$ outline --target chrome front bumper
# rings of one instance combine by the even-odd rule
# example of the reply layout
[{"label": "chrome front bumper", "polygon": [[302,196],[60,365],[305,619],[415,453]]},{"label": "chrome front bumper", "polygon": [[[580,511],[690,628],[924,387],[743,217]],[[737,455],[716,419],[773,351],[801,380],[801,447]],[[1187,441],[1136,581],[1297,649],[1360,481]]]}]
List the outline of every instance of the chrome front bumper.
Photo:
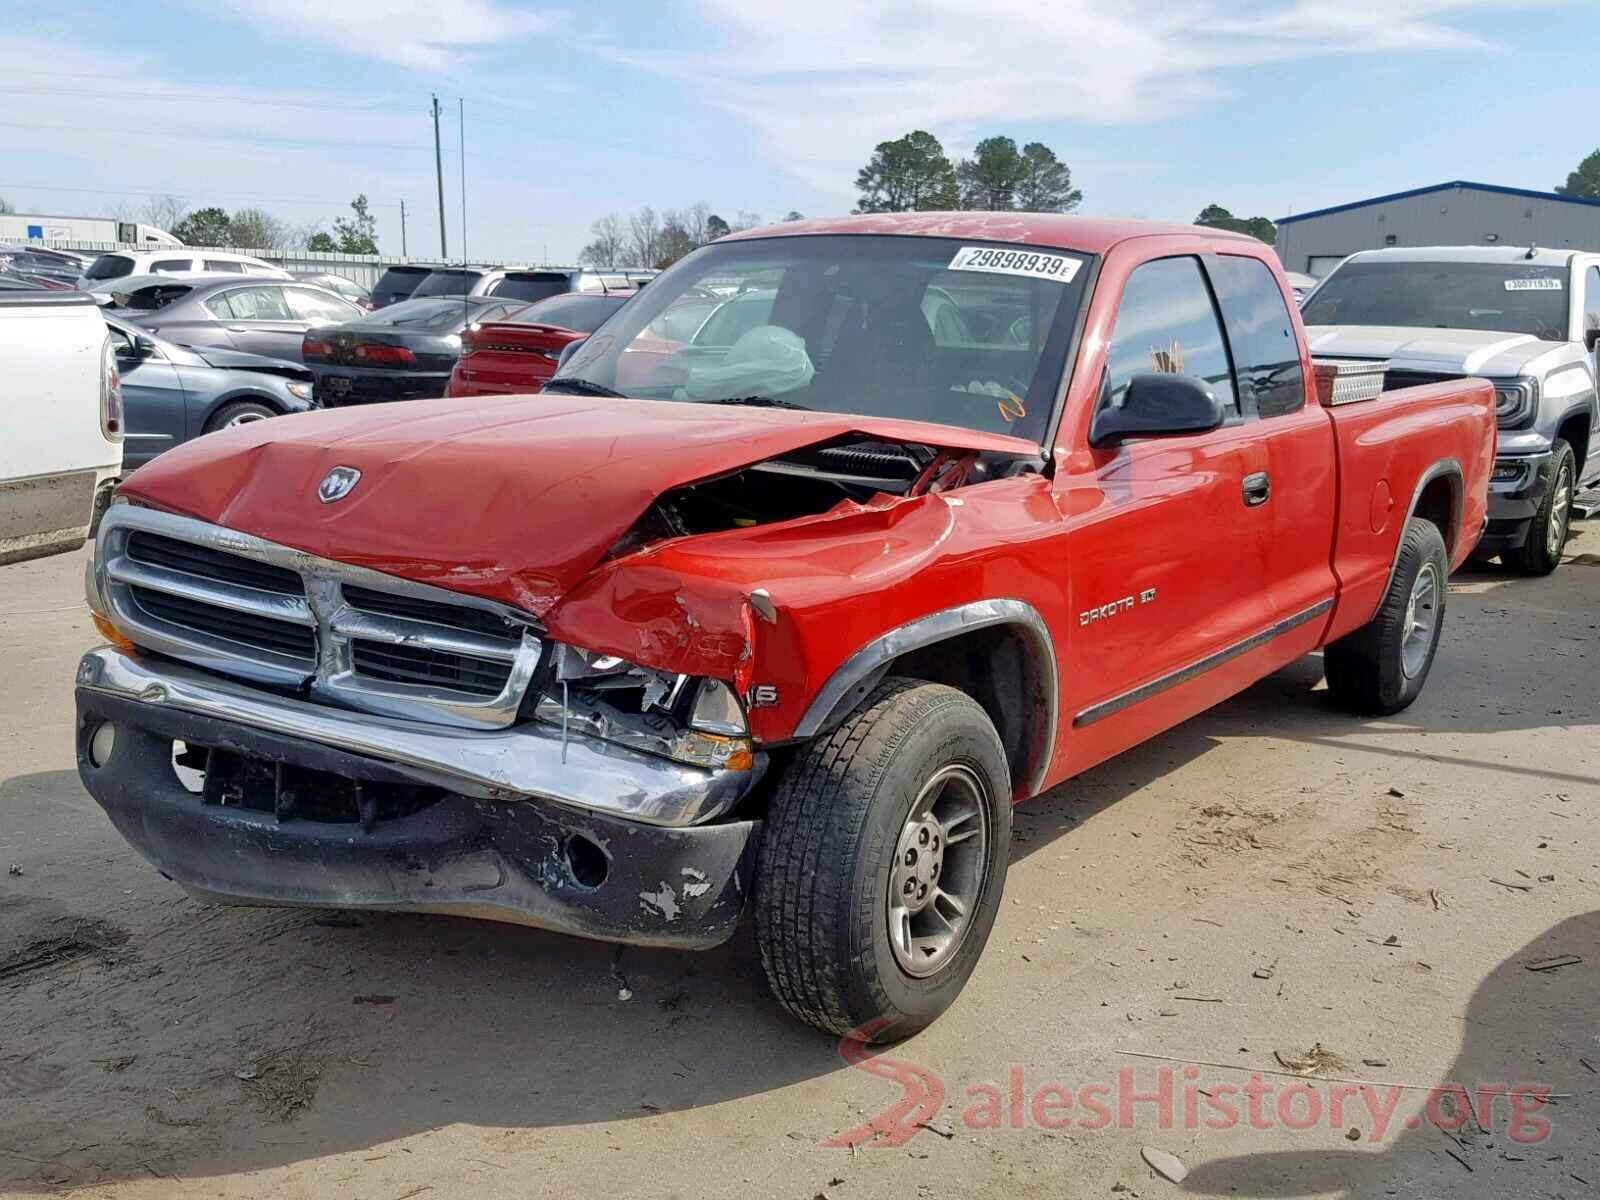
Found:
[{"label": "chrome front bumper", "polygon": [[617,745],[534,725],[489,731],[446,728],[409,720],[348,711],[277,694],[164,661],[152,663],[108,646],[89,651],[79,663],[77,687],[158,708],[170,709],[315,743],[385,763],[419,782],[486,799],[538,798],[572,809],[653,825],[676,828],[703,824],[729,812],[761,777],[766,757],[757,753],[753,770],[705,769],[640,753]]}]

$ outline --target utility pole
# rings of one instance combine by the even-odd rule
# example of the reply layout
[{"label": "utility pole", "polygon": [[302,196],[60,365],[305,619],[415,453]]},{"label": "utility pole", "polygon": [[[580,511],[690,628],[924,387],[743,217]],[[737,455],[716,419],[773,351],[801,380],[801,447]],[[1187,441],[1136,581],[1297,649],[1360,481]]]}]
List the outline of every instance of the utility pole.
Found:
[{"label": "utility pole", "polygon": [[402,257],[408,256],[407,245],[406,216],[405,199],[400,199],[400,218],[402,238]]},{"label": "utility pole", "polygon": [[442,169],[442,159],[440,145],[440,106],[436,95],[432,95],[432,114],[434,129],[435,148],[441,258],[448,259]]}]

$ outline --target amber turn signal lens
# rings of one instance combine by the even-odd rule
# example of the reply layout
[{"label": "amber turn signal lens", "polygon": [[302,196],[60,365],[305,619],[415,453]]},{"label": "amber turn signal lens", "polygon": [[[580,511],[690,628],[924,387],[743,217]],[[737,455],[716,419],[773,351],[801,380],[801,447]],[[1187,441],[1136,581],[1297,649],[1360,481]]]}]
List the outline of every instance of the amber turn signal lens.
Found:
[{"label": "amber turn signal lens", "polygon": [[125,653],[136,653],[137,647],[116,629],[114,625],[105,617],[98,613],[92,613],[93,623],[100,634],[115,647]]}]

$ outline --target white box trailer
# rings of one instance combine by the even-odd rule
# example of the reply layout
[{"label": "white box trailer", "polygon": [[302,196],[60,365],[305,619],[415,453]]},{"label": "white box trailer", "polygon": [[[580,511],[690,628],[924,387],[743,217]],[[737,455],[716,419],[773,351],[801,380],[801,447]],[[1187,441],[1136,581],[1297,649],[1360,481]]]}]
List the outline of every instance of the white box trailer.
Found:
[{"label": "white box trailer", "polygon": [[113,218],[8,213],[0,215],[0,244],[21,243],[32,241],[50,242],[63,241],[112,243],[157,246],[182,246],[182,242],[159,228],[139,222],[118,220]]}]

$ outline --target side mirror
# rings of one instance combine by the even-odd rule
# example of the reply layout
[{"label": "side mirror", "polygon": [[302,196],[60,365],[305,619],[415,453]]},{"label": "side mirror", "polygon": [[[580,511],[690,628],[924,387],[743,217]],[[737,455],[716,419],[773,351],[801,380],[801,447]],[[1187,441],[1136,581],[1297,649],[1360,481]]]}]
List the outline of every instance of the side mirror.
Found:
[{"label": "side mirror", "polygon": [[1593,351],[1600,345],[1600,327],[1595,327],[1586,329],[1585,334],[1585,344],[1588,350]]},{"label": "side mirror", "polygon": [[1224,408],[1211,386],[1193,376],[1162,373],[1136,375],[1130,383],[1120,406],[1103,406],[1096,413],[1091,424],[1089,441],[1095,447],[1114,445],[1128,438],[1195,433],[1218,428],[1225,419]]},{"label": "side mirror", "polygon": [[565,345],[560,352],[557,362],[557,372],[578,352],[588,338],[584,337],[572,341]]},{"label": "side mirror", "polygon": [[125,361],[140,361],[152,356],[155,350],[154,343],[146,337],[137,335],[125,341],[119,340],[114,341],[116,358]]}]

